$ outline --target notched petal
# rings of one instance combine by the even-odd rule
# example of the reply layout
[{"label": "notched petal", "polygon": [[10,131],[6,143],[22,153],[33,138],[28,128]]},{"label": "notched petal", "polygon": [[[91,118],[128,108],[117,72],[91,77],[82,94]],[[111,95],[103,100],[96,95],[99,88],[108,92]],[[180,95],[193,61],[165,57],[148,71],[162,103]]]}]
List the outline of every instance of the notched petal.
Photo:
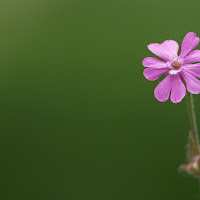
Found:
[{"label": "notched petal", "polygon": [[188,33],[187,33],[182,42],[181,49],[180,59],[181,57],[182,59],[186,57],[199,43],[199,39],[195,33],[191,32],[190,32]]},{"label": "notched petal", "polygon": [[200,62],[200,50],[195,50],[191,52],[184,60],[184,64],[188,64],[193,63]]},{"label": "notched petal", "polygon": [[172,75],[168,74],[157,86],[154,91],[155,98],[159,101],[162,102],[164,102],[168,100],[172,86]]},{"label": "notched petal", "polygon": [[191,74],[186,71],[187,70],[182,70],[181,73],[181,75],[184,80],[188,91],[192,94],[199,94],[200,92],[200,80],[199,80]]},{"label": "notched petal", "polygon": [[182,81],[180,75],[181,74],[176,74],[178,75],[173,75],[172,78],[172,83],[171,96],[170,98],[173,103],[177,103],[181,102],[183,98],[184,98],[186,94],[186,90],[185,86]]},{"label": "notched petal", "polygon": [[156,58],[152,57],[146,57],[148,58],[144,58],[142,62],[142,65],[145,67],[162,68],[166,68],[168,67],[166,62],[164,62]]},{"label": "notched petal", "polygon": [[160,68],[162,69],[156,68],[146,68],[143,73],[146,79],[151,80],[149,81],[154,81],[156,80],[166,73],[169,72],[169,68]]},{"label": "notched petal", "polygon": [[165,60],[166,61],[170,61],[177,58],[178,56],[178,54],[179,46],[177,42],[173,40],[168,40],[164,41],[164,42],[160,44],[156,43],[151,43],[153,44],[148,45],[148,49],[153,53],[159,57]]}]

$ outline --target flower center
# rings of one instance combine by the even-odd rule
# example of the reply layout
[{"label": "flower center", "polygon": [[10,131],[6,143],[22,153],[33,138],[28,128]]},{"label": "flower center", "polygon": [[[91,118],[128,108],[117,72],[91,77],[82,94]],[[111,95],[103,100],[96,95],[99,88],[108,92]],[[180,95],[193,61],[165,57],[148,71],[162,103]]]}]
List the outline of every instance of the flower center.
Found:
[{"label": "flower center", "polygon": [[179,70],[181,67],[181,63],[177,61],[173,62],[172,66],[174,70]]}]

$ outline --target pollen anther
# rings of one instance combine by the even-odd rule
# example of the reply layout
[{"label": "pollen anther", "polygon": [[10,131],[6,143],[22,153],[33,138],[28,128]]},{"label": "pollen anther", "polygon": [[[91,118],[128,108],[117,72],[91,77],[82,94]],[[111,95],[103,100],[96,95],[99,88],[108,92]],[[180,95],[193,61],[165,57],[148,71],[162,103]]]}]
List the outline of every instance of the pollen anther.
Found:
[{"label": "pollen anther", "polygon": [[181,63],[177,61],[173,62],[172,66],[174,70],[177,70],[181,68]]}]

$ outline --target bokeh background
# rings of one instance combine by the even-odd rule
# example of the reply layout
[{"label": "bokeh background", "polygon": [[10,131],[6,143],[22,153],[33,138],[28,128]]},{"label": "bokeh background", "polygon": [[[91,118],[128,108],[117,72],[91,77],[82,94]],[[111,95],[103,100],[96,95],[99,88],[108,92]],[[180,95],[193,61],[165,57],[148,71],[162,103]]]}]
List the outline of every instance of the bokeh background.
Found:
[{"label": "bokeh background", "polygon": [[[160,43],[167,39],[174,39],[180,43],[187,32],[192,31],[200,35],[200,0],[170,0],[166,1],[156,0],[19,0],[1,0],[0,5],[0,132],[0,196],[2,200],[133,200],[140,200],[199,199],[200,193],[198,181],[187,175],[178,171],[178,167],[187,162],[185,153],[189,128],[186,99],[177,105],[170,102],[161,103],[156,100],[153,94],[154,89],[160,80],[153,82],[147,81],[143,76],[142,58],[153,55],[147,50],[147,44],[155,42]],[[200,125],[200,95],[195,95],[195,101],[197,118]]]}]

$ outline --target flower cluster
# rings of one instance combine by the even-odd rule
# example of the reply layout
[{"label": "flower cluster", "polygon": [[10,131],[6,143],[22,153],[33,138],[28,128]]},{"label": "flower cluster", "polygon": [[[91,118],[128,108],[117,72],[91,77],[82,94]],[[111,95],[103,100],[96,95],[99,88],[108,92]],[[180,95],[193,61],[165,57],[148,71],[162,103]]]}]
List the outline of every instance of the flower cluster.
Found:
[{"label": "flower cluster", "polygon": [[178,103],[183,99],[186,94],[186,87],[189,93],[196,94],[200,93],[200,80],[196,78],[200,78],[200,50],[194,50],[199,43],[199,38],[192,32],[187,33],[182,42],[180,55],[178,57],[179,46],[177,42],[172,40],[167,40],[160,44],[156,43],[151,43],[153,44],[148,45],[148,49],[157,56],[164,60],[164,62],[156,58],[152,57],[148,57],[143,60],[143,66],[147,67],[144,71],[144,75],[148,80],[152,81],[156,80],[162,76],[162,75],[167,74],[167,75],[157,86],[154,91],[154,94],[157,100],[163,102],[167,101],[169,97],[173,103]]}]

